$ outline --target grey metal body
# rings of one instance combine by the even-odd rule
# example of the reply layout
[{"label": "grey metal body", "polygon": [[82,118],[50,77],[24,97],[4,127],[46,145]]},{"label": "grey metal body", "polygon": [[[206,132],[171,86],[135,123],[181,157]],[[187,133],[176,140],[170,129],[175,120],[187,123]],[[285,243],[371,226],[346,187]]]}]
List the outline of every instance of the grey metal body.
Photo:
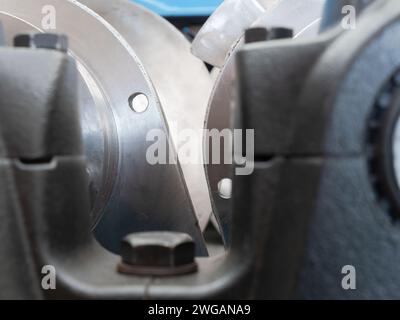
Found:
[{"label": "grey metal body", "polygon": [[[259,27],[270,28],[275,26],[293,28],[295,37],[304,38],[317,35],[322,17],[324,0],[309,0],[305,1],[289,0],[281,0],[279,1],[266,1],[270,7],[258,20],[253,23],[253,27]],[[237,79],[235,66],[236,60],[236,53],[243,47],[244,43],[243,34],[237,42],[233,43],[230,51],[223,66],[220,71],[212,92],[209,102],[206,123],[206,128],[209,130],[217,129],[221,131],[225,129],[232,129],[235,125],[234,121],[236,109],[234,103],[235,95],[234,90]],[[218,185],[221,180],[226,178],[233,179],[233,165],[226,162],[218,164],[208,163],[207,168],[207,173],[209,181],[209,185],[215,206],[214,210],[220,223],[223,236],[227,245],[230,244],[232,204],[230,199],[225,199],[220,196]],[[220,158],[226,161],[224,154],[225,150],[221,150]],[[213,144],[210,143],[210,150]],[[217,37],[219,35],[209,35]],[[210,155],[214,154],[210,151]]]}]

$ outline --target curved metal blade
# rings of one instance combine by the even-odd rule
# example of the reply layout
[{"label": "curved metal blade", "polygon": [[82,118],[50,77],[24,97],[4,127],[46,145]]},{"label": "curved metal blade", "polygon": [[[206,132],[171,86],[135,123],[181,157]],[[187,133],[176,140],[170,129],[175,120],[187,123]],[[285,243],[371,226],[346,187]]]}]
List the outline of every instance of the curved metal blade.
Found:
[{"label": "curved metal blade", "polygon": [[[190,129],[202,133],[206,116],[207,106],[213,83],[210,74],[202,61],[192,55],[190,51],[190,44],[178,30],[166,20],[143,7],[124,0],[80,0],[80,2],[88,6],[112,25],[134,49],[144,66],[155,88],[161,103],[162,108],[167,120],[175,147],[179,146],[179,137],[176,133],[186,129]],[[212,212],[210,195],[208,189],[204,167],[202,163],[188,164],[181,162],[181,166],[191,200],[201,229],[204,230],[210,218]],[[201,155],[203,151],[201,145],[192,145]]]}]

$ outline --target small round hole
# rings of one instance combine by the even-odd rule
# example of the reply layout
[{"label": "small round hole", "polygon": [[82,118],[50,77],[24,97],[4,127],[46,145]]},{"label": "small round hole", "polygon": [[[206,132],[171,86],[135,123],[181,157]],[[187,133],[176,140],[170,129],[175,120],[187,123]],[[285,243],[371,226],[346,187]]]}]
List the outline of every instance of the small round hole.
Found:
[{"label": "small round hole", "polygon": [[220,181],[218,184],[218,188],[219,196],[224,199],[230,199],[232,196],[232,180],[228,178],[225,178],[221,180]]},{"label": "small round hole", "polygon": [[149,101],[147,96],[145,94],[141,93],[135,93],[129,98],[129,102],[130,108],[134,111],[138,113],[141,113],[146,111],[149,105]]}]

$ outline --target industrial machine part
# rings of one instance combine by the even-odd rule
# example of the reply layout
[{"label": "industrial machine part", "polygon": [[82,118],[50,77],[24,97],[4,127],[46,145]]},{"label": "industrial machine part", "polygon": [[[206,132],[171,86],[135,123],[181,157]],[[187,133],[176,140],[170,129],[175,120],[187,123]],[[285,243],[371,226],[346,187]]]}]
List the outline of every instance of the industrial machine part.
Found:
[{"label": "industrial machine part", "polygon": [[[233,101],[234,101],[233,89],[235,81],[235,60],[236,52],[244,46],[244,30],[239,28],[237,34],[230,35],[231,43],[227,45],[228,53],[224,47],[206,47],[215,61],[225,60],[214,86],[209,102],[206,127],[209,131],[217,129],[220,133],[228,128],[233,130],[235,117]],[[258,5],[263,5],[264,11],[259,11],[259,15],[254,15],[254,20],[245,24],[253,28],[260,27],[264,28],[283,27],[293,30],[295,39],[316,36],[319,30],[325,1],[321,0],[307,0],[303,1],[291,0],[263,0]],[[210,191],[213,197],[214,209],[220,225],[225,242],[229,245],[230,241],[232,208],[231,201],[231,187],[233,176],[233,163],[226,159],[226,149],[221,148],[220,159],[223,159],[218,163],[213,163],[212,159],[213,153],[213,142],[206,138],[206,144],[208,153],[207,170]],[[218,42],[219,38],[228,38],[220,35],[225,32],[224,25],[219,20],[227,21],[226,24],[241,17],[229,16],[230,12],[223,8],[211,17],[209,23],[214,26],[214,33],[199,33],[199,40],[195,40],[194,45],[204,43],[212,44]],[[212,27],[206,25],[202,29],[208,30]],[[200,56],[208,59],[202,50]],[[241,15],[240,10],[235,15]],[[242,1],[248,6],[248,2]],[[213,60],[210,57],[207,61]],[[219,15],[224,15],[220,19]],[[228,142],[224,141],[229,147]]]},{"label": "industrial machine part", "polygon": [[[177,257],[175,249],[185,244],[193,245],[189,237],[175,232],[136,234],[126,237],[122,258],[100,246],[91,232],[90,203],[79,112],[85,105],[76,92],[82,72],[78,45],[70,56],[63,52],[63,37],[37,41],[32,35],[17,39],[17,44],[33,43],[39,49],[0,47],[0,234],[0,296],[4,298],[73,298],[124,299],[301,298],[399,298],[400,279],[397,270],[400,237],[398,227],[400,189],[398,175],[399,88],[400,46],[395,40],[400,33],[400,7],[397,0],[374,0],[353,23],[346,25],[335,19],[328,31],[312,38],[280,39],[247,44],[237,54],[237,88],[235,104],[242,128],[255,129],[254,174],[247,176],[234,176],[232,202],[233,206],[231,247],[225,256],[196,258],[197,272],[176,276],[133,275],[117,272],[121,261],[135,267],[133,258],[143,243],[147,253],[149,242],[163,252],[155,264],[142,255],[139,261],[152,267],[167,266],[161,259]],[[42,290],[40,277],[44,265],[52,265],[57,271],[57,290]],[[349,265],[357,270],[357,290],[343,290],[341,270]],[[182,254],[185,266],[192,261],[193,253],[190,249]],[[75,3],[61,0],[67,15]],[[341,10],[345,1],[336,1],[330,10]],[[150,83],[139,91],[150,97]],[[84,19],[76,11],[75,24]],[[119,76],[125,75],[123,68],[116,66]],[[93,67],[94,60],[83,61]],[[84,25],[91,27],[90,18]],[[329,11],[328,18],[336,15]],[[144,114],[154,106],[150,104]]]},{"label": "industrial machine part", "polygon": [[[256,129],[256,173],[248,179],[236,179],[236,196],[243,200],[235,202],[235,210],[251,212],[251,216],[264,215],[263,221],[256,221],[264,227],[264,233],[258,240],[269,244],[258,253],[256,260],[266,262],[262,268],[264,276],[259,282],[258,294],[266,294],[266,287],[272,288],[269,297],[328,298],[346,299],[353,298],[399,298],[399,286],[397,253],[399,249],[398,210],[399,187],[396,176],[396,129],[398,121],[398,73],[400,65],[398,42],[392,40],[399,34],[400,9],[398,1],[380,1],[376,0],[357,20],[356,29],[345,30],[343,24],[313,40],[284,41],[263,45],[250,45],[239,54],[240,101],[245,127]],[[342,271],[347,265],[357,270],[357,290],[345,290],[342,286]],[[337,1],[338,10],[347,1]],[[271,74],[270,70],[276,70],[278,65],[280,72]],[[266,200],[261,194],[272,197]]]},{"label": "industrial machine part", "polygon": [[[173,143],[178,148],[181,144],[178,133],[186,129],[199,131],[203,130],[208,100],[212,87],[212,80],[205,65],[190,53],[190,43],[169,23],[164,19],[145,9],[140,6],[130,3],[125,0],[81,0],[80,2],[86,5],[97,13],[114,27],[134,49],[156,89],[169,129]],[[200,228],[204,230],[209,221],[212,211],[210,197],[203,163],[181,163],[182,171]],[[191,148],[198,150],[202,159],[202,145],[191,145]]]},{"label": "industrial machine part", "polygon": [[143,233],[137,233],[129,235],[122,241],[121,250],[121,256],[122,260],[118,266],[118,271],[122,273],[133,275],[158,276],[175,276],[194,272],[198,269],[195,260],[195,246],[193,240],[186,234],[171,232],[145,232]]},{"label": "industrial machine part", "polygon": [[[32,0],[25,1],[3,0],[1,4],[0,19],[3,23],[7,44],[11,45],[16,35],[31,31],[43,31],[43,17],[42,8],[46,8],[50,5],[57,9],[56,24],[53,31],[68,35],[70,44],[69,54],[75,58],[79,72],[78,82],[81,93],[81,118],[85,149],[88,162],[89,187],[92,201],[92,225],[97,238],[106,248],[115,252],[119,251],[120,239],[131,232],[147,230],[169,230],[189,233],[196,241],[199,255],[206,255],[206,250],[201,232],[183,176],[179,162],[167,165],[157,164],[153,165],[148,162],[145,155],[150,143],[147,136],[149,131],[158,129],[168,135],[168,127],[164,114],[170,115],[169,110],[163,110],[156,92],[142,64],[130,45],[120,33],[96,13],[76,1],[54,0],[50,1]],[[115,2],[113,8],[100,12],[114,22],[119,17],[124,17],[120,11],[128,6],[125,15],[133,11],[144,19],[159,21],[141,8],[121,2]],[[182,57],[181,62],[183,67],[189,63],[191,70],[198,71],[199,83],[199,93],[207,95],[208,77],[194,61]],[[189,99],[186,90],[179,94],[171,90],[174,100],[164,104],[165,107],[173,105],[185,110],[183,106]],[[139,39],[138,31],[130,32],[129,23],[124,19],[117,24],[128,40],[133,41]],[[169,87],[167,83],[164,90],[160,85],[162,102],[171,97],[165,94]],[[185,40],[173,35],[173,32],[166,29],[169,39],[177,39],[178,45]],[[202,197],[196,189],[193,198],[200,197],[206,207],[208,198]],[[179,90],[183,87],[179,85],[180,77],[175,81],[171,76],[170,80]],[[155,62],[158,53],[156,51],[151,58],[146,57],[147,61]],[[201,115],[201,98],[195,106]],[[96,9],[104,9],[104,2],[98,2]],[[207,217],[203,210],[202,225],[206,224]],[[158,82],[155,72],[151,72],[154,83]],[[185,57],[185,52],[178,47],[176,51]],[[147,34],[160,27],[155,24]],[[175,153],[173,144],[168,149],[171,153]],[[199,173],[195,178],[206,179]],[[204,181],[204,192],[207,196],[207,189]],[[144,48],[144,53],[148,54],[148,50]]]}]

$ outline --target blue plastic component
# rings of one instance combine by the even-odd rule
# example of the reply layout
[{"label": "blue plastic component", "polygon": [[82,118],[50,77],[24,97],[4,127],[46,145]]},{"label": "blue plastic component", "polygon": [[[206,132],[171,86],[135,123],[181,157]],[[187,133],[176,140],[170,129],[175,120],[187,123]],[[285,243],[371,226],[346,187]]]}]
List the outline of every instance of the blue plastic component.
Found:
[{"label": "blue plastic component", "polygon": [[207,16],[211,15],[214,11],[224,0],[130,0],[142,5],[155,12],[163,16],[170,17],[186,17]]}]

